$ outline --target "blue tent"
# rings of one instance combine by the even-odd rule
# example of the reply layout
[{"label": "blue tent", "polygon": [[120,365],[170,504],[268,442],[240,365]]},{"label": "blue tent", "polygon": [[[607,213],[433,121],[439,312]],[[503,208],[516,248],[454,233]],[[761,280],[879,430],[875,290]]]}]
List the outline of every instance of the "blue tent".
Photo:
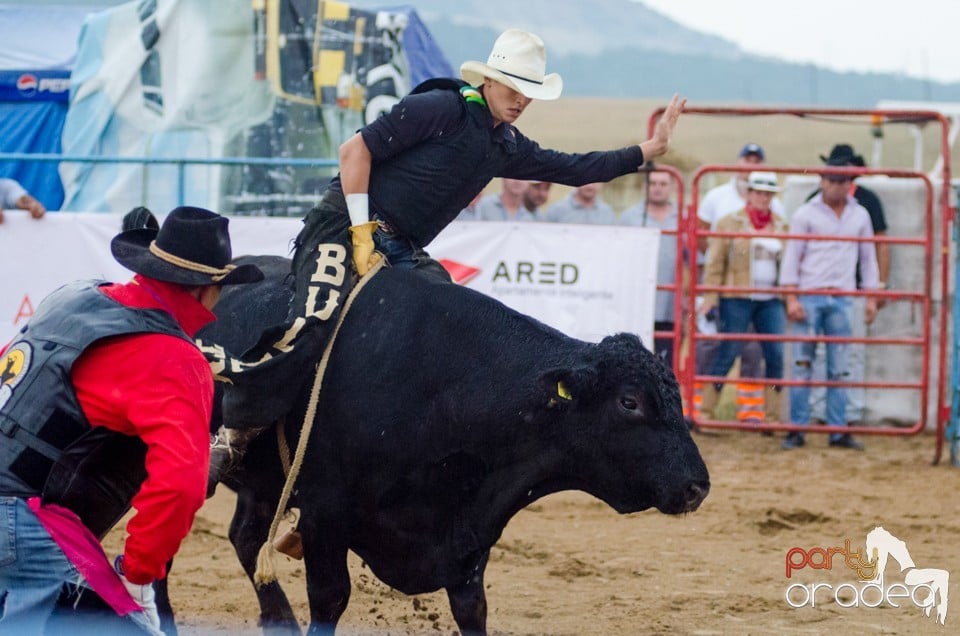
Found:
[{"label": "blue tent", "polygon": [[[61,149],[61,134],[68,107],[69,77],[75,58],[78,36],[91,7],[0,5],[0,152],[17,153],[59,153]],[[51,162],[0,162],[0,176],[16,179],[49,209],[59,209],[64,195],[56,164]]]}]

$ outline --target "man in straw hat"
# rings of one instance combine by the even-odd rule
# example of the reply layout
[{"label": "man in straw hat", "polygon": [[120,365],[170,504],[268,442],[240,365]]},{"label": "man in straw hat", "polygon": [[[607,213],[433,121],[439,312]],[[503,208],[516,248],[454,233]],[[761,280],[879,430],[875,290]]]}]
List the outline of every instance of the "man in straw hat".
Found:
[{"label": "man in straw hat", "polygon": [[[643,163],[665,153],[685,101],[674,96],[656,126],[651,139],[619,150],[572,154],[545,149],[518,131],[513,125],[534,99],[552,100],[559,97],[563,84],[558,74],[547,74],[545,46],[539,36],[512,28],[499,36],[486,63],[469,60],[460,67],[463,80],[431,79],[419,85],[388,112],[353,135],[339,148],[340,172],[332,180],[320,203],[308,213],[297,241],[292,267],[296,289],[286,324],[264,332],[257,346],[244,354],[241,362],[226,358],[221,365],[230,382],[224,386],[224,428],[215,447],[213,465],[227,471],[257,431],[285,414],[308,375],[290,372],[284,359],[315,359],[338,312],[353,272],[362,277],[383,255],[392,267],[415,269],[449,282],[449,274],[423,250],[495,177],[552,182],[575,186],[608,180],[636,171]],[[341,242],[351,246],[354,268],[344,273],[344,264],[333,257]],[[336,272],[340,285],[330,285],[331,272]],[[219,470],[211,470],[211,489],[214,485]]]},{"label": "man in straw hat", "polygon": [[[213,391],[212,370],[192,339],[196,332],[215,318],[211,310],[218,299],[221,286],[259,281],[264,275],[253,265],[233,267],[227,219],[204,209],[183,206],[172,211],[159,229],[132,229],[115,236],[110,247],[117,261],[137,274],[128,284],[84,281],[68,284],[45,298],[21,333],[0,352],[0,507],[0,534],[13,543],[0,559],[0,633],[76,633],[83,627],[103,625],[111,634],[127,630],[160,633],[152,582],[164,576],[166,563],[173,557],[204,500]],[[128,521],[124,552],[111,564],[98,542],[132,505],[138,512]],[[54,608],[59,605],[102,609],[62,614]]]},{"label": "man in straw hat", "polygon": [[[749,172],[745,205],[739,211],[721,216],[715,227],[717,232],[743,234],[738,237],[710,236],[703,279],[703,285],[761,289],[777,287],[778,270],[785,241],[768,234],[785,234],[788,229],[787,221],[773,209],[772,201],[781,190],[775,173],[763,171]],[[773,293],[707,292],[697,312],[705,314],[715,309],[718,313],[718,328],[721,333],[747,333],[751,325],[758,334],[782,335],[787,324],[783,300]],[[742,401],[738,384],[738,416],[745,411],[749,416],[746,421],[779,422],[781,385],[771,384],[746,389],[764,396],[761,404],[757,394],[750,400]],[[722,340],[706,374],[717,377],[725,377],[745,345],[744,341]],[[784,358],[782,341],[762,341],[760,345],[763,353],[766,380],[783,379]],[[723,383],[710,383],[704,387],[701,411],[707,420],[713,418]]]}]

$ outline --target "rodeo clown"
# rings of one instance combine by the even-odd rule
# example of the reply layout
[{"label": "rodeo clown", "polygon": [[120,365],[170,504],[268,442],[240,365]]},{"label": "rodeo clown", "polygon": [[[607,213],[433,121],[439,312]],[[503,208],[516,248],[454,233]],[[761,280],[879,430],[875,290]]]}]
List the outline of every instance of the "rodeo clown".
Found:
[{"label": "rodeo clown", "polygon": [[[254,266],[233,267],[227,219],[205,209],[182,206],[172,211],[159,229],[133,229],[116,235],[110,246],[115,259],[138,275],[126,284],[86,281],[66,285],[44,299],[29,322],[0,355],[0,634],[161,633],[152,582],[164,576],[166,565],[178,549],[204,499],[213,390],[212,370],[192,339],[196,331],[216,318],[210,311],[219,298],[221,286],[259,281],[264,275]],[[98,542],[132,505],[138,512],[129,520],[123,553],[111,563]]]}]

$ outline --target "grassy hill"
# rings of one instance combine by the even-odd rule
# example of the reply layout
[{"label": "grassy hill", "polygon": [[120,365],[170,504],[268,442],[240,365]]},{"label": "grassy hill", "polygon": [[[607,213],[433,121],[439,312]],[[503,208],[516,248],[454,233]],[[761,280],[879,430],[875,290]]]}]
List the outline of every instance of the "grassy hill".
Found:
[{"label": "grassy hill", "polygon": [[[769,164],[785,166],[821,166],[819,155],[827,153],[836,142],[849,142],[870,162],[874,141],[869,124],[863,120],[821,121],[780,115],[768,116],[736,117],[688,114],[681,117],[671,150],[662,162],[678,168],[689,179],[702,164],[734,164],[739,149],[749,140],[764,146]],[[665,104],[666,100],[618,99],[563,97],[555,102],[534,102],[519,120],[518,128],[544,146],[573,152],[620,147],[646,138],[648,118],[655,109]],[[888,124],[883,128],[882,160],[878,167],[913,169],[914,140],[906,125]],[[618,210],[640,198],[640,177],[632,175],[614,181],[605,188],[604,197]],[[923,132],[924,147],[923,170],[930,171],[939,155],[939,126],[928,125]],[[551,201],[562,197],[568,190],[560,186],[552,188]],[[951,169],[953,175],[960,176],[960,161],[953,157]],[[691,106],[720,106],[718,103],[690,102]],[[713,182],[718,183],[727,177],[714,174]],[[499,184],[495,181],[487,190],[499,191]]]}]

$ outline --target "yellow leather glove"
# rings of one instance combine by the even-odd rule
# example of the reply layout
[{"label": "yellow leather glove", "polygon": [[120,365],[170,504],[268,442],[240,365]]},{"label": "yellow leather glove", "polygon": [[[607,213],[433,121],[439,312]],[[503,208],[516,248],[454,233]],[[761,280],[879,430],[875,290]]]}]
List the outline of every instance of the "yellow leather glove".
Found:
[{"label": "yellow leather glove", "polygon": [[353,251],[353,261],[358,274],[363,277],[380,260],[380,254],[374,251],[375,247],[373,235],[378,226],[377,221],[372,221],[365,223],[351,226],[349,229]]}]

